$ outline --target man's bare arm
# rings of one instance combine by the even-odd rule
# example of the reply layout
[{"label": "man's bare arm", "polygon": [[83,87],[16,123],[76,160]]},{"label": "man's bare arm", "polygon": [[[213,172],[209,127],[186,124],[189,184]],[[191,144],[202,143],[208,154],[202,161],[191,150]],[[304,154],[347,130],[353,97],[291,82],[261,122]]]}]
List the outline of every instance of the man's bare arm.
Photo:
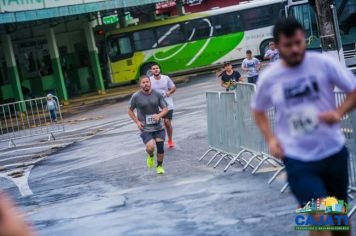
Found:
[{"label": "man's bare arm", "polygon": [[354,109],[356,108],[356,89],[352,92],[347,94],[347,96],[344,102],[334,111],[329,111],[323,112],[319,114],[319,120],[328,124],[332,125],[339,122],[343,116],[350,112]]},{"label": "man's bare arm", "polygon": [[166,108],[163,108],[159,114],[158,114],[160,117],[161,118],[165,116],[168,112],[168,110],[169,112],[168,107],[164,107]]},{"label": "man's bare arm", "polygon": [[134,112],[134,111],[129,108],[128,110],[128,114],[130,117],[136,124],[140,130],[142,130],[144,126],[138,119]]},{"label": "man's bare arm", "polygon": [[272,131],[269,125],[268,119],[265,112],[255,111],[253,112],[255,120],[258,126],[266,140],[268,144],[269,149],[272,156],[282,159],[284,155],[282,146],[275,136],[274,136]]},{"label": "man's bare arm", "polygon": [[176,86],[175,86],[170,89],[169,90],[166,94],[168,97],[175,93],[176,91]]},{"label": "man's bare arm", "polygon": [[268,122],[268,119],[265,112],[255,111],[257,110],[253,111],[254,117],[257,124],[267,142],[268,142],[273,138],[274,138],[273,134]]},{"label": "man's bare arm", "polygon": [[341,105],[341,106],[337,108],[337,112],[339,113],[340,117],[341,117],[352,111],[352,110],[356,108],[356,90],[355,90],[352,92],[347,94],[347,96],[345,100]]}]

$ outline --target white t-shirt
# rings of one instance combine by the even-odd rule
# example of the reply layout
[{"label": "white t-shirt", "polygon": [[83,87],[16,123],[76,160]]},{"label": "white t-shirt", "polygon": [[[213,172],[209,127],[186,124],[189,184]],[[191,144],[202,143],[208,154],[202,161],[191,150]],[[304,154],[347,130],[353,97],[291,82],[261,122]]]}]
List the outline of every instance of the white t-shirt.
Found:
[{"label": "white t-shirt", "polygon": [[164,96],[165,99],[168,105],[168,109],[171,110],[175,109],[174,108],[172,95],[168,97],[165,95],[166,93],[167,92],[175,86],[174,82],[167,76],[165,75],[160,75],[160,79],[158,80],[153,77],[155,76],[151,76],[150,78],[151,82],[151,88],[157,91]]},{"label": "white t-shirt", "polygon": [[338,124],[332,126],[318,121],[318,114],[327,111],[335,110],[336,106],[334,92],[334,85],[346,92],[350,92],[356,90],[356,78],[351,72],[337,61],[327,55],[313,52],[307,52],[303,62],[299,65],[293,68],[287,68],[280,59],[262,72],[257,83],[257,90],[252,103],[252,108],[258,111],[265,111],[273,105],[276,109],[275,132],[278,139],[281,143],[286,156],[295,159],[303,161],[315,161],[323,159],[338,152],[345,144],[345,138]]},{"label": "white t-shirt", "polygon": [[253,58],[249,60],[249,58],[248,60],[247,58],[243,60],[242,64],[242,68],[248,68],[247,77],[253,77],[258,75],[258,73],[256,67],[256,66],[260,64],[260,62],[257,58]]},{"label": "white t-shirt", "polygon": [[269,49],[265,54],[265,57],[270,57],[270,61],[272,62],[278,60],[279,58],[279,53],[278,49],[274,49],[274,50]]}]

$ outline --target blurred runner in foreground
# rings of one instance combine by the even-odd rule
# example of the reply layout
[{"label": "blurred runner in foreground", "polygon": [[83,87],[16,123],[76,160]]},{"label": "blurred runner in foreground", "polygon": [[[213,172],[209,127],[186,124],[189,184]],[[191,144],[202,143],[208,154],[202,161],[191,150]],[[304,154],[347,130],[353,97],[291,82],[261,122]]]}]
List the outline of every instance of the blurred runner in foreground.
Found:
[{"label": "blurred runner in foreground", "polygon": [[[337,61],[324,54],[310,52],[306,52],[306,45],[304,32],[300,23],[293,19],[289,18],[278,21],[273,33],[276,46],[282,58],[263,71],[257,84],[257,89],[252,106],[257,123],[267,141],[271,154],[276,157],[283,159],[286,167],[289,184],[294,195],[302,206],[312,199],[323,198],[329,196],[333,196],[341,200],[347,201],[348,175],[348,151],[345,146],[345,139],[339,124],[341,118],[356,107],[356,80],[353,74]],[[265,111],[273,105],[276,109],[276,130],[274,135],[269,125]],[[336,107],[334,93],[335,86],[348,93],[346,99],[340,107]],[[351,232],[333,231],[313,231],[309,235],[349,235]]]},{"label": "blurred runner in foreground", "polygon": [[23,217],[16,209],[14,204],[10,199],[5,193],[0,193],[0,236],[35,236],[35,234],[29,226],[25,221]]}]

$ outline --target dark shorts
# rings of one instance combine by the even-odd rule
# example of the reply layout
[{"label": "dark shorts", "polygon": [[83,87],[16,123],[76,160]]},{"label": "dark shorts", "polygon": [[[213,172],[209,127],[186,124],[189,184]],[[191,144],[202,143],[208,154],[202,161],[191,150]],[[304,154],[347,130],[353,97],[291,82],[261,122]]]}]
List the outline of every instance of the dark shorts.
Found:
[{"label": "dark shorts", "polygon": [[173,111],[175,110],[171,109],[173,110],[169,110],[168,113],[162,118],[172,120],[173,118]]},{"label": "dark shorts", "polygon": [[256,84],[258,79],[258,75],[250,77],[246,78],[248,79],[248,83],[251,83]]},{"label": "dark shorts", "polygon": [[343,149],[337,153],[323,160],[310,162],[304,162],[285,157],[284,162],[287,172],[289,185],[291,190],[301,206],[303,206],[313,198],[316,199],[331,196],[335,197],[341,200],[347,201],[348,179],[348,151],[345,146]]},{"label": "dark shorts", "polygon": [[144,144],[146,144],[153,139],[159,138],[163,140],[164,142],[165,140],[165,136],[166,134],[164,129],[161,130],[152,132],[141,132],[140,136]]}]

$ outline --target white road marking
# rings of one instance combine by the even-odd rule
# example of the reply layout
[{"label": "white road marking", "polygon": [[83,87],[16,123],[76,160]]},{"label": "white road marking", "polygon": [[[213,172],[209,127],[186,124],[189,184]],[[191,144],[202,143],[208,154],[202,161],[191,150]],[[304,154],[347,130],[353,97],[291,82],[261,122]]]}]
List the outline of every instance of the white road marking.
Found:
[{"label": "white road marking", "polygon": [[11,181],[17,186],[22,197],[33,195],[33,193],[29,186],[28,181],[30,173],[31,169],[32,171],[33,166],[29,166],[28,168],[24,170],[24,172],[23,176],[17,178],[13,178],[10,176],[8,176],[8,173],[10,172],[4,173],[3,172],[0,176],[1,177],[5,178]]}]

